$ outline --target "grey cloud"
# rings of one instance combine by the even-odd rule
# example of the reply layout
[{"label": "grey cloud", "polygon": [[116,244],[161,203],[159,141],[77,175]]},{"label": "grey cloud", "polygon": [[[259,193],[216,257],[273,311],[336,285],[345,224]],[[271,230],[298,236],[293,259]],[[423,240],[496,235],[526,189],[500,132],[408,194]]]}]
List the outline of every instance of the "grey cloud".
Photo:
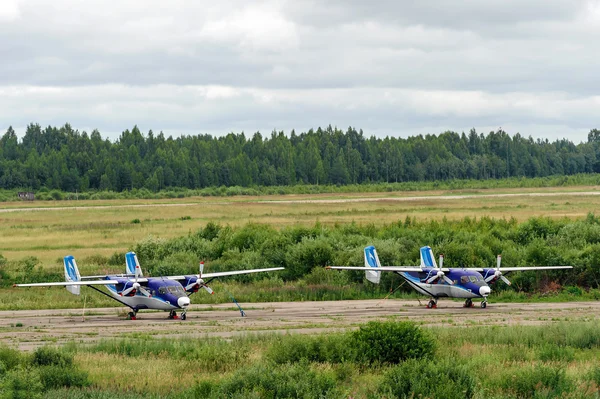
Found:
[{"label": "grey cloud", "polygon": [[[12,0],[16,7],[0,9],[0,57],[8,62],[0,63],[0,93],[17,92],[0,100],[0,124],[22,126],[31,121],[59,124],[66,122],[117,132],[135,123],[182,132],[217,132],[304,128],[327,124],[352,125],[383,134],[408,134],[426,129],[458,129],[467,126],[513,126],[527,136],[521,125],[537,132],[561,132],[585,136],[600,105],[594,96],[600,92],[600,80],[596,77],[600,62],[600,7],[597,1],[538,0],[446,1],[326,1],[202,2],[182,1],[166,2],[133,0],[129,2]],[[227,97],[206,95],[206,87],[222,86],[236,95]]]}]

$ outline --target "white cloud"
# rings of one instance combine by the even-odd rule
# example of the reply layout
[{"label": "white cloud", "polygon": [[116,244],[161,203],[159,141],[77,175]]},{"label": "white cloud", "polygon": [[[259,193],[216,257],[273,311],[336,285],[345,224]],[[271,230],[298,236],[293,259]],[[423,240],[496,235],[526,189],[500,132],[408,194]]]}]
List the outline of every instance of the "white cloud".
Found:
[{"label": "white cloud", "polygon": [[23,126],[33,121],[52,125],[69,121],[75,126],[94,126],[105,132],[118,132],[134,124],[172,132],[212,132],[305,129],[321,125],[355,126],[369,132],[405,135],[430,129],[429,133],[474,126],[511,126],[515,131],[560,137],[583,138],[596,122],[600,84],[597,74],[600,64],[600,2],[583,0],[489,0],[406,2],[382,0],[375,5],[359,0],[317,2],[284,0],[244,1],[130,0],[126,2],[59,0],[6,0],[0,3],[0,58],[9,61],[0,63],[0,127]]},{"label": "white cloud", "polygon": [[7,20],[17,20],[20,14],[19,9],[18,0],[4,0],[0,2],[0,21]]}]

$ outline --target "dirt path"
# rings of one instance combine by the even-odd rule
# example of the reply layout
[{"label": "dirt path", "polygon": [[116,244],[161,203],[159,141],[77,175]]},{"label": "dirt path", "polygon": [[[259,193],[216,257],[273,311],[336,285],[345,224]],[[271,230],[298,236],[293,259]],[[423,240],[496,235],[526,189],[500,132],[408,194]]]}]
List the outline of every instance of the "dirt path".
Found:
[{"label": "dirt path", "polygon": [[595,196],[600,195],[600,192],[592,191],[584,192],[563,192],[541,193],[518,193],[496,194],[480,194],[458,195],[421,196],[401,197],[375,197],[363,198],[341,199],[325,199],[291,200],[267,200],[257,201],[254,203],[289,204],[314,203],[314,204],[367,202],[390,201],[402,202],[409,201],[436,200],[440,201],[451,200],[459,200],[477,198],[536,197],[571,196]]},{"label": "dirt path", "polygon": [[140,312],[138,320],[132,321],[125,320],[123,308],[110,308],[92,309],[83,321],[81,309],[61,310],[0,311],[0,340],[4,343],[25,350],[30,350],[45,344],[60,344],[72,341],[84,343],[94,342],[104,338],[139,338],[144,336],[165,337],[200,337],[212,336],[227,337],[247,333],[316,333],[351,329],[370,320],[379,320],[392,317],[398,320],[411,320],[428,326],[443,325],[447,326],[533,324],[561,321],[576,321],[597,319],[600,314],[600,302],[541,303],[531,304],[490,304],[487,309],[474,308],[462,309],[462,302],[440,301],[438,309],[427,309],[415,301],[393,300],[362,300],[356,301],[296,302],[242,304],[248,317],[240,318],[240,312],[229,304],[215,305],[193,305],[186,321],[168,320],[164,312]]}]

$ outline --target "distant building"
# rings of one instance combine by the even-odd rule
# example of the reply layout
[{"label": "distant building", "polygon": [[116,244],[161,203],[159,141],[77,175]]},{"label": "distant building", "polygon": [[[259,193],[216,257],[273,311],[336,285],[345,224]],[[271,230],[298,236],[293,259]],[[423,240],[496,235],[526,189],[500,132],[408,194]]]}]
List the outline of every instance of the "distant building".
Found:
[{"label": "distant building", "polygon": [[32,201],[35,200],[35,194],[32,192],[18,192],[18,195],[19,199],[24,200]]}]

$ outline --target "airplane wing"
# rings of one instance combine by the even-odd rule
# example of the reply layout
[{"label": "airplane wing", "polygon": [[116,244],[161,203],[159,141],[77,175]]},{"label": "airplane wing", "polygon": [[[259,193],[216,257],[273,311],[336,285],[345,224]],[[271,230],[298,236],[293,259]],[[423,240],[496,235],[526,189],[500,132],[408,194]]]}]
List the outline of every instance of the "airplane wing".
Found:
[{"label": "airplane wing", "polygon": [[[246,270],[228,271],[224,272],[206,273],[202,273],[202,279],[210,279],[234,275],[250,274],[254,273],[275,271],[280,270],[284,270],[284,267],[279,267],[275,268],[253,269]],[[170,276],[164,277],[172,280],[185,280],[187,276],[182,275],[178,276]]]},{"label": "airplane wing", "polygon": [[[347,270],[355,270],[372,271],[376,272],[380,271],[403,272],[423,272],[424,270],[420,267],[393,266],[377,267],[370,267],[360,266],[356,267],[352,266],[327,266],[326,269]],[[450,270],[445,268],[441,271],[448,271]]]},{"label": "airplane wing", "polygon": [[[87,281],[59,282],[34,283],[24,284],[14,284],[13,287],[33,287],[56,286],[74,286],[81,285],[79,286],[98,285],[113,285],[121,283],[117,280],[89,280]],[[147,278],[140,278],[136,281],[139,283],[144,283],[148,281]],[[131,282],[135,282],[132,279]]]},{"label": "airplane wing", "polygon": [[[505,272],[526,271],[551,270],[572,269],[574,266],[528,266],[524,267],[500,267],[498,271]],[[474,271],[483,272],[485,268],[464,268],[464,270],[470,270]],[[491,267],[487,269],[494,270],[498,269]]]}]

